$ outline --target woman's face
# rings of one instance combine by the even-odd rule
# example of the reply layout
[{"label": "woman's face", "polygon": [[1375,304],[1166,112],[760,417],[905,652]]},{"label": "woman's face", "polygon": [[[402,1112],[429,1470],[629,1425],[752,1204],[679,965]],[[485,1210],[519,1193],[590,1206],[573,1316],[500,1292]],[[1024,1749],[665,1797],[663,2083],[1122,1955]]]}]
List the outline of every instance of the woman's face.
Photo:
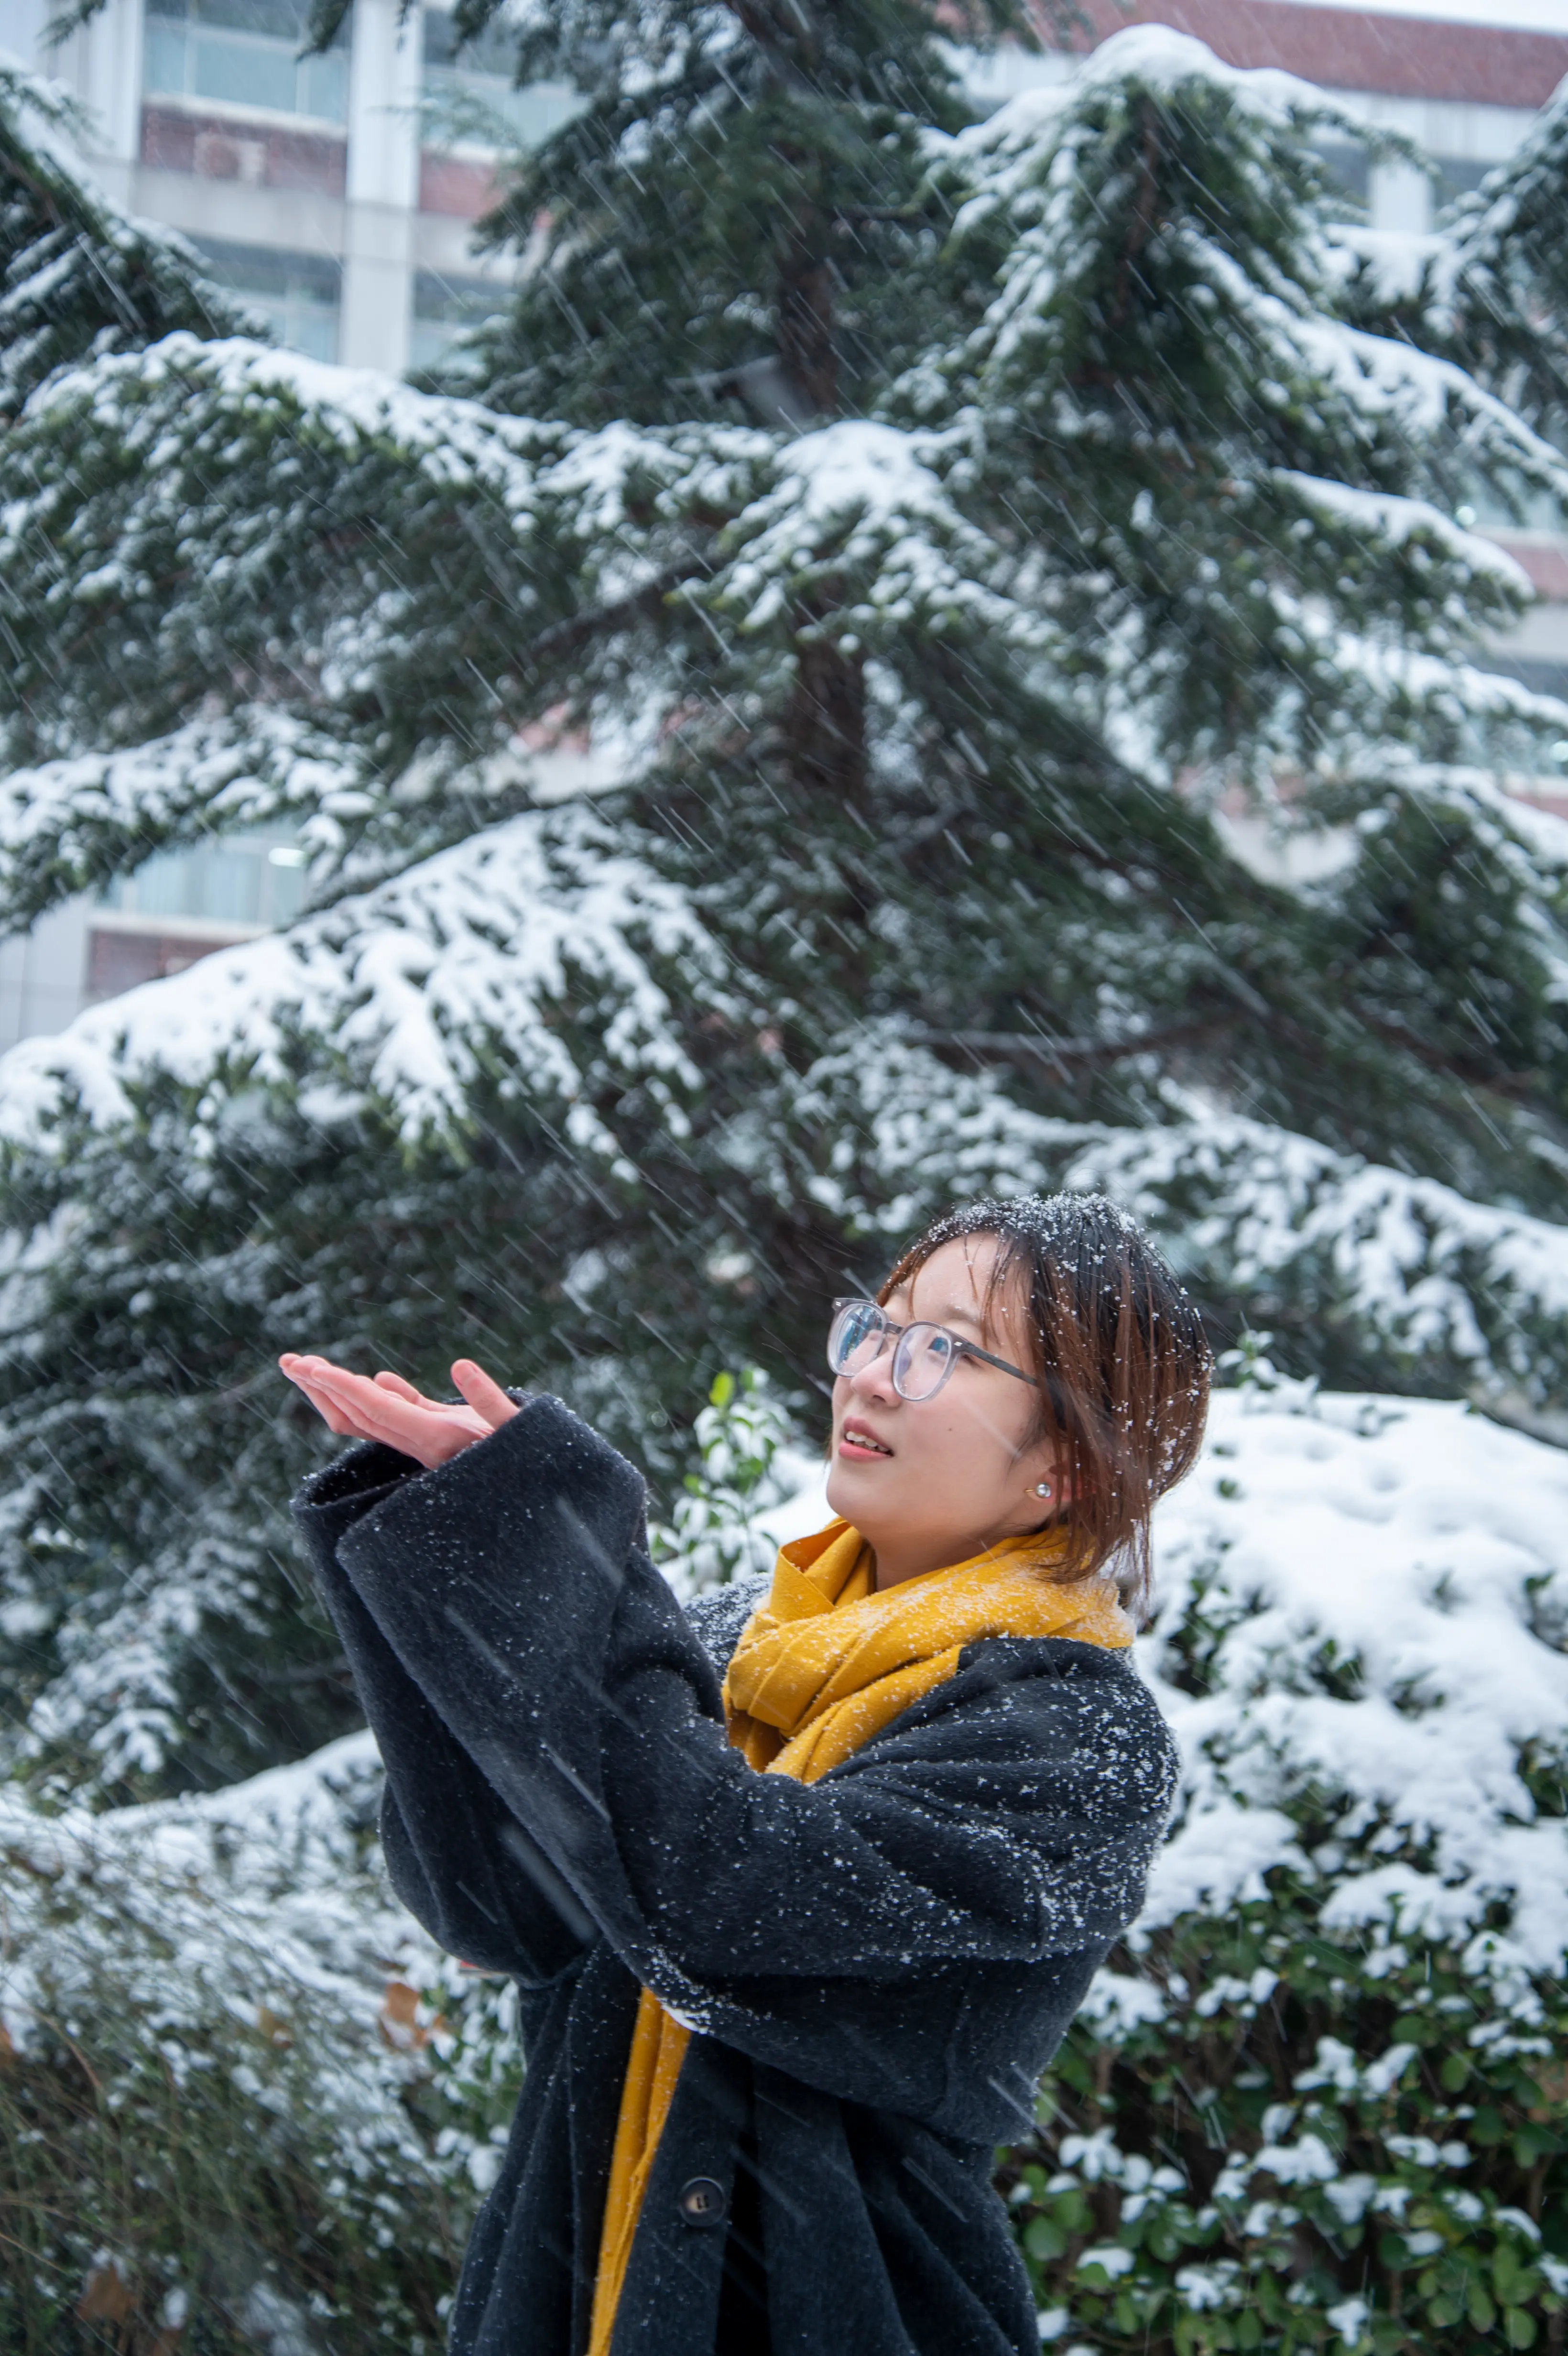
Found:
[{"label": "woman's face", "polygon": [[[962,1355],[941,1390],[928,1400],[907,1402],[892,1388],[891,1347],[870,1365],[835,1381],[828,1503],[867,1537],[877,1556],[879,1587],[966,1558],[1002,1538],[1038,1527],[1061,1505],[1051,1453],[1045,1444],[1022,1445],[1038,1412],[1039,1392],[1003,1369]],[[884,1305],[896,1323],[933,1321],[1021,1367],[1029,1364],[1022,1275],[999,1288],[987,1315],[986,1292],[999,1243],[992,1236],[949,1240]],[[1041,1481],[1053,1484],[1050,1497],[1037,1494]]]}]

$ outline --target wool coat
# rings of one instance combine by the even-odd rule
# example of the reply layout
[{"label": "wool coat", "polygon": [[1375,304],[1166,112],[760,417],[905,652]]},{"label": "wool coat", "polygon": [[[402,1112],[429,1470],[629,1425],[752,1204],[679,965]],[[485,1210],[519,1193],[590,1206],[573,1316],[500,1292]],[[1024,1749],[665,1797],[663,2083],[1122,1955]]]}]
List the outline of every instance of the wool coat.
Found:
[{"label": "wool coat", "polygon": [[815,1784],[752,1771],[726,1740],[720,1679],[754,1592],[684,1611],[645,1552],[644,1482],[629,1463],[556,1399],[538,1397],[497,1431],[433,1472],[379,1445],[357,1445],[304,1487],[294,1509],[387,1765],[381,1830],[393,1887],[434,1938],[461,1959],[513,1976],[518,1985],[527,2074],[504,2162],[472,2233],[449,2327],[452,2356],[581,2356],[586,2346],[609,2163],[640,1982],[694,2032],[655,2160],[618,2309],[612,2356],[1033,2356],[1039,2343],[1027,2279],[990,2179],[996,2146],[1029,2131],[1038,2081],[1108,1947],[1136,1913],[1174,1788],[1174,1747],[1127,1655],[1067,1640],[982,1640],[965,1650],[955,1674]]}]

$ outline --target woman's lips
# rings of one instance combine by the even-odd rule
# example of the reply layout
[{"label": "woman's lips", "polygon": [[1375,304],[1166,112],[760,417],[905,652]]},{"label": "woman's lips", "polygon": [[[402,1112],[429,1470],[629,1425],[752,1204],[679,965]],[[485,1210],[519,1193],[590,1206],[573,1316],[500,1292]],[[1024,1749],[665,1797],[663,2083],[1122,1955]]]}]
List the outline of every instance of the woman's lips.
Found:
[{"label": "woman's lips", "polygon": [[890,1458],[895,1452],[867,1428],[851,1425],[846,1427],[840,1437],[838,1452],[859,1461],[872,1461]]}]

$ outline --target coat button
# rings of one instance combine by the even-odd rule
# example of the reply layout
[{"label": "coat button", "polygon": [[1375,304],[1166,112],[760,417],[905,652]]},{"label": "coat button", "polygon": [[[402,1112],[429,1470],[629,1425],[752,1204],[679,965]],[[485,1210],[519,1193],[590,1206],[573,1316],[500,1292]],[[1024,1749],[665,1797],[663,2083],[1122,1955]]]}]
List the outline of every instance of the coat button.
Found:
[{"label": "coat button", "polygon": [[684,2185],[678,2196],[678,2204],[683,2220],[691,2226],[705,2229],[711,2228],[722,2222],[728,2207],[727,2197],[721,2186],[715,2180],[705,2177],[695,2177]]}]

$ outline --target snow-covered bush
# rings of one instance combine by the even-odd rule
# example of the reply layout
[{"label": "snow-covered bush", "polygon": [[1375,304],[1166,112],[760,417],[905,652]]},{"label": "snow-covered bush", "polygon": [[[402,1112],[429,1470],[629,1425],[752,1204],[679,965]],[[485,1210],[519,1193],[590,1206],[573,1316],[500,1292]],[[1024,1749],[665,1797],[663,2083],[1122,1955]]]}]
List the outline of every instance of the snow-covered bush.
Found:
[{"label": "snow-covered bush", "polygon": [[435,1949],[389,1893],[372,1834],[380,1764],[367,1734],[218,1795],[102,1814],[42,1815],[15,1785],[0,1786],[0,2350],[12,2356],[91,2346],[313,2356],[395,2349],[409,2356],[443,2345],[441,2319],[475,2203],[492,2176],[519,2076],[509,1986],[468,1976]]},{"label": "snow-covered bush", "polygon": [[1185,1792],[1139,1926],[1100,1978],[1045,2090],[1038,2143],[1014,2154],[1006,2176],[1052,2345],[1190,2356],[1229,2349],[1459,2351],[1560,2345],[1568,2298],[1568,2002],[1561,1981],[1568,1942],[1568,1458],[1451,1404],[1329,1395],[1276,1381],[1263,1359],[1240,1389],[1220,1394],[1202,1464],[1158,1514],[1159,1605],[1143,1655],[1185,1754]]},{"label": "snow-covered bush", "polygon": [[[381,1774],[373,1740],[361,1732],[221,1793],[93,1814],[79,1806],[46,1814],[16,1782],[0,1786],[0,2356],[74,2346],[71,2324],[132,2335],[136,2349],[173,2356],[187,2322],[204,2356],[262,2348],[274,2356],[419,2356],[443,2344],[443,2315],[475,2205],[494,2177],[520,2077],[513,1988],[442,1954],[389,1893],[373,1830]],[[720,1375],[695,1423],[701,1461],[653,1542],[677,1591],[690,1592],[772,1561],[773,1543],[757,1526],[811,1474],[764,1376]]]}]

